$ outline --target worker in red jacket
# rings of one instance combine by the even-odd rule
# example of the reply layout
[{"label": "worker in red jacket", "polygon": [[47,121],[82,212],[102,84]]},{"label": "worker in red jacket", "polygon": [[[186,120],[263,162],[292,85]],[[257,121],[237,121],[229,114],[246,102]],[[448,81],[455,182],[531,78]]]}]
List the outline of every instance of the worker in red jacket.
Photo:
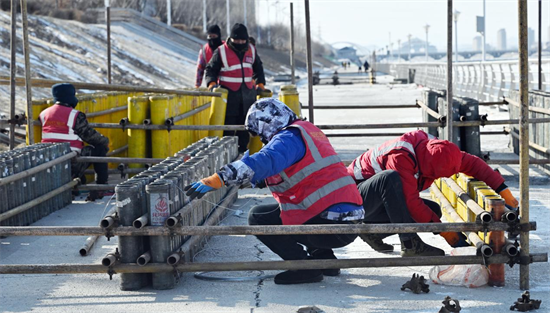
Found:
[{"label": "worker in red jacket", "polygon": [[208,27],[207,34],[207,43],[203,45],[203,46],[199,52],[197,64],[196,77],[195,88],[199,88],[201,86],[206,67],[212,56],[215,50],[226,42],[221,39],[221,31],[218,25],[212,25]]},{"label": "worker in red jacket", "polygon": [[[480,158],[462,151],[454,144],[445,140],[440,140],[420,130],[406,133],[400,137],[386,142],[379,146],[369,150],[358,157],[348,166],[348,173],[358,182],[358,188],[364,200],[365,217],[364,222],[369,223],[405,223],[416,222],[420,223],[441,222],[441,209],[437,203],[420,197],[419,192],[430,187],[435,179],[443,177],[448,177],[460,172],[484,182],[502,196],[508,206],[518,208],[518,202],[507,187],[502,176],[490,167]],[[411,245],[403,245],[402,239],[402,256],[421,255],[442,255],[443,251],[423,244],[418,236],[413,236]],[[391,234],[384,235],[366,234],[361,237],[378,252],[385,252],[393,250],[393,246],[383,243],[382,239]],[[465,237],[461,233],[449,232],[440,233],[451,246],[460,246],[465,244]],[[403,197],[399,195],[399,190],[395,191],[401,184]]]}]

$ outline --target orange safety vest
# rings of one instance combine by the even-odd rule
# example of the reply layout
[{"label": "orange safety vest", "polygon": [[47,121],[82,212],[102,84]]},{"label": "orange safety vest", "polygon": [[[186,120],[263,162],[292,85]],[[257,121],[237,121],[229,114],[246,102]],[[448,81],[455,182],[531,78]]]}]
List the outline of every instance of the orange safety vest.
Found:
[{"label": "orange safety vest", "polygon": [[237,91],[241,86],[244,82],[249,90],[253,88],[253,65],[255,61],[256,52],[253,45],[249,44],[249,48],[245,53],[242,64],[236,53],[225,43],[218,47],[219,52],[222,62],[222,67],[218,79],[219,84],[233,91]]},{"label": "orange safety vest", "polygon": [[275,199],[281,205],[281,218],[284,225],[300,225],[319,214],[331,206],[340,203],[348,203],[362,205],[362,199],[354,181],[347,173],[346,168],[323,132],[310,122],[298,120],[287,127],[298,128],[306,145],[306,151],[304,157],[299,161],[276,175],[269,177],[266,181]]},{"label": "orange safety vest", "polygon": [[74,128],[79,111],[59,104],[56,104],[42,111],[39,116],[42,124],[42,142],[49,143],[69,142],[72,150],[80,153],[81,150],[84,146],[82,139],[74,133]]}]

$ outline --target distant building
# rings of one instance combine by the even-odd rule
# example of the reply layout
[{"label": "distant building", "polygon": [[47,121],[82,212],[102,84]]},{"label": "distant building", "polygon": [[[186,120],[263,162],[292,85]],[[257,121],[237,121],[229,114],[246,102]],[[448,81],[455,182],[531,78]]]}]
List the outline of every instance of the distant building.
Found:
[{"label": "distant building", "polygon": [[506,34],[506,30],[504,29],[499,29],[497,33],[497,44],[496,49],[499,50],[505,50],[507,49]]},{"label": "distant building", "polygon": [[348,59],[352,61],[358,60],[358,58],[356,52],[357,52],[355,48],[349,46],[347,47],[342,48],[338,50],[337,51],[337,59]]},{"label": "distant building", "polygon": [[528,28],[528,47],[530,48],[536,44],[535,36],[535,32],[532,28]]},{"label": "distant building", "polygon": [[477,36],[473,38],[472,50],[475,51],[482,51],[482,38],[481,36]]}]

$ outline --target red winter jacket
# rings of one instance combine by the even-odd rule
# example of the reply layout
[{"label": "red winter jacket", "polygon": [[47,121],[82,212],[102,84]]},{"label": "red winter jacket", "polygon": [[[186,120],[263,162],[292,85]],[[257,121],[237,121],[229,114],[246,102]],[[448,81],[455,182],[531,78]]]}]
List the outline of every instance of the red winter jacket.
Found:
[{"label": "red winter jacket", "polygon": [[407,133],[396,139],[388,141],[379,146],[364,153],[353,161],[348,168],[348,173],[358,182],[368,179],[383,170],[394,170],[398,172],[402,180],[403,190],[409,212],[414,220],[419,223],[434,222],[440,222],[440,220],[420,198],[419,192],[430,187],[434,180],[441,177],[448,177],[460,172],[471,176],[486,183],[492,188],[496,190],[504,183],[503,177],[479,158],[475,156],[462,151],[454,144],[448,141],[438,139],[420,130]]}]

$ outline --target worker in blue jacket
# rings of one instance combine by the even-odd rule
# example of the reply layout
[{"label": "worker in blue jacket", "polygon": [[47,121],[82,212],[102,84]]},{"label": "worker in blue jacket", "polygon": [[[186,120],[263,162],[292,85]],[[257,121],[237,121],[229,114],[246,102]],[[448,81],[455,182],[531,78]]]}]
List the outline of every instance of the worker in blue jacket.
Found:
[{"label": "worker in blue jacket", "polygon": [[[226,185],[241,185],[251,182],[254,187],[266,183],[278,203],[256,206],[251,209],[248,220],[250,225],[354,224],[360,222],[364,216],[362,201],[354,182],[347,173],[345,167],[322,131],[309,122],[300,120],[285,103],[273,98],[265,98],[257,101],[251,106],[246,117],[245,127],[251,135],[258,136],[265,145],[259,152],[250,156],[247,151],[242,159],[226,165],[218,172],[186,187],[187,193],[191,198],[201,198],[205,193]],[[262,235],[256,237],[284,260],[327,259],[336,259],[332,249],[345,246],[354,241],[357,235],[351,234],[327,235]],[[320,282],[324,276],[339,276],[340,269],[326,269],[324,270],[292,270],[279,273],[274,280],[276,284],[294,284]]]}]

